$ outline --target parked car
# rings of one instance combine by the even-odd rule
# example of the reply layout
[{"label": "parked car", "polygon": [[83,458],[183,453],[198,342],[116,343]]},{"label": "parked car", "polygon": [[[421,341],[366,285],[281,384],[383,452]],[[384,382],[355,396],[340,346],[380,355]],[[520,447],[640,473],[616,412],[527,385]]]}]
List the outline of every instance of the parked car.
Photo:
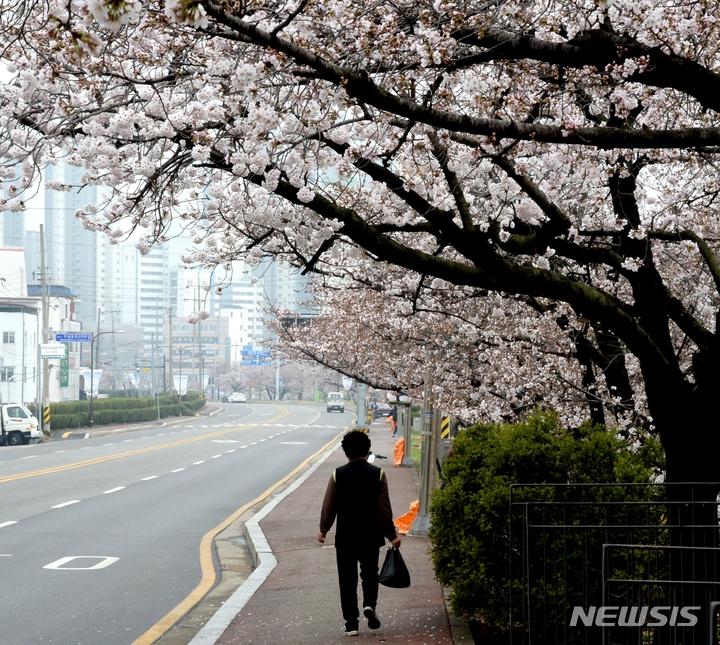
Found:
[{"label": "parked car", "polygon": [[377,403],[375,408],[373,412],[373,419],[381,418],[385,418],[390,416],[393,407],[386,403]]},{"label": "parked car", "polygon": [[21,404],[6,404],[0,406],[0,445],[6,445],[13,446],[31,442],[38,442],[42,435],[37,419],[27,407]]},{"label": "parked car", "polygon": [[242,393],[238,392],[234,392],[222,397],[222,402],[233,403],[246,403],[246,396]]}]

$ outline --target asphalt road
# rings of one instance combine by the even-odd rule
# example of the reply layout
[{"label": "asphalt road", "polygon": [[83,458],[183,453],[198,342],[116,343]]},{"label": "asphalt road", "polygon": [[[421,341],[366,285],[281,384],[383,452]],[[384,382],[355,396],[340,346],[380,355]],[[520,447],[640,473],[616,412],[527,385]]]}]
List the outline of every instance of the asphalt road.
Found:
[{"label": "asphalt road", "polygon": [[173,426],[97,438],[0,449],[0,645],[129,645],[190,594],[200,581],[199,546],[202,537],[246,503],[254,499],[341,432],[352,420],[352,413],[328,413],[320,406],[227,404],[228,411],[212,417],[197,418]]}]

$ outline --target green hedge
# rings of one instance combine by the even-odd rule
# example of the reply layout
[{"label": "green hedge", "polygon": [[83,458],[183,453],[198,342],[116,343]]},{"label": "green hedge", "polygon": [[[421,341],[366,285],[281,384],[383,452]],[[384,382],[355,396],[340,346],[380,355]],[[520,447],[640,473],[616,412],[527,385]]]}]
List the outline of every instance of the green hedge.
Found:
[{"label": "green hedge", "polygon": [[[136,423],[158,419],[158,401],[150,396],[141,398],[110,398],[93,400],[93,426],[113,424]],[[90,418],[90,401],[77,401],[73,402],[52,403],[50,407],[51,413],[51,427],[55,430],[88,427]],[[176,396],[168,396],[160,397],[160,418],[176,416],[193,416],[205,405],[206,400],[197,393],[191,393],[180,398]]]},{"label": "green hedge", "polygon": [[[519,483],[652,482],[664,466],[663,452],[658,440],[639,432],[631,441],[612,430],[588,422],[573,432],[561,427],[557,416],[547,412],[537,412],[521,423],[480,425],[459,431],[442,471],[441,487],[433,492],[431,508],[431,550],[437,581],[451,588],[450,602],[456,615],[481,622],[486,628],[505,629],[510,612],[508,590],[519,585],[518,579],[509,580],[508,573],[509,536],[509,485]],[[595,497],[610,495],[615,488],[588,489],[588,501],[598,501]],[[551,495],[549,489],[533,489],[527,495]],[[638,486],[631,494],[642,496],[654,493]],[[558,579],[552,583],[563,588],[566,581]],[[567,554],[568,561],[582,553],[578,547],[578,554]],[[598,569],[596,579],[602,581],[602,572]]]}]

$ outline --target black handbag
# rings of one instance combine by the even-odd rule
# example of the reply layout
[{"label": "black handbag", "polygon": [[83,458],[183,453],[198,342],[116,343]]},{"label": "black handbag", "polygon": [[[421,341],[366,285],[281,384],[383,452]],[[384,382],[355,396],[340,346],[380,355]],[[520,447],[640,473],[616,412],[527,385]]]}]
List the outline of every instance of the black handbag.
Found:
[{"label": "black handbag", "polygon": [[395,588],[407,588],[411,584],[409,572],[399,549],[395,548],[389,548],[386,554],[379,576],[379,583],[385,586]]}]

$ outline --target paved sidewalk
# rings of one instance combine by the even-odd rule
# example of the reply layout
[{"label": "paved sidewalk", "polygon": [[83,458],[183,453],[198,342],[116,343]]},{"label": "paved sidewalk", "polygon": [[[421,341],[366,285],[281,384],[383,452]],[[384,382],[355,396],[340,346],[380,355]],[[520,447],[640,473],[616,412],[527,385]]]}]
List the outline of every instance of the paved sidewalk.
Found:
[{"label": "paved sidewalk", "polygon": [[[269,568],[274,555],[277,565],[257,589],[248,591],[251,595],[220,636],[209,636],[201,631],[193,642],[214,643],[218,645],[274,645],[282,642],[291,645],[331,645],[335,643],[402,643],[410,645],[453,643],[473,643],[467,638],[453,638],[441,586],[435,581],[429,554],[429,539],[422,537],[404,536],[401,548],[411,574],[412,584],[409,589],[391,589],[381,586],[377,609],[382,623],[380,630],[370,631],[361,616],[360,635],[353,639],[346,638],[340,608],[334,549],[334,527],[323,546],[317,540],[320,506],[332,470],[347,462],[339,446],[297,487],[279,501],[258,523],[263,535],[251,541],[267,541],[272,554],[260,555],[260,569]],[[376,422],[370,432],[373,452],[389,458],[374,462],[386,471],[395,518],[405,513],[418,495],[411,467],[393,467],[392,457],[394,442],[385,423]],[[232,603],[230,598],[226,612]]]}]

